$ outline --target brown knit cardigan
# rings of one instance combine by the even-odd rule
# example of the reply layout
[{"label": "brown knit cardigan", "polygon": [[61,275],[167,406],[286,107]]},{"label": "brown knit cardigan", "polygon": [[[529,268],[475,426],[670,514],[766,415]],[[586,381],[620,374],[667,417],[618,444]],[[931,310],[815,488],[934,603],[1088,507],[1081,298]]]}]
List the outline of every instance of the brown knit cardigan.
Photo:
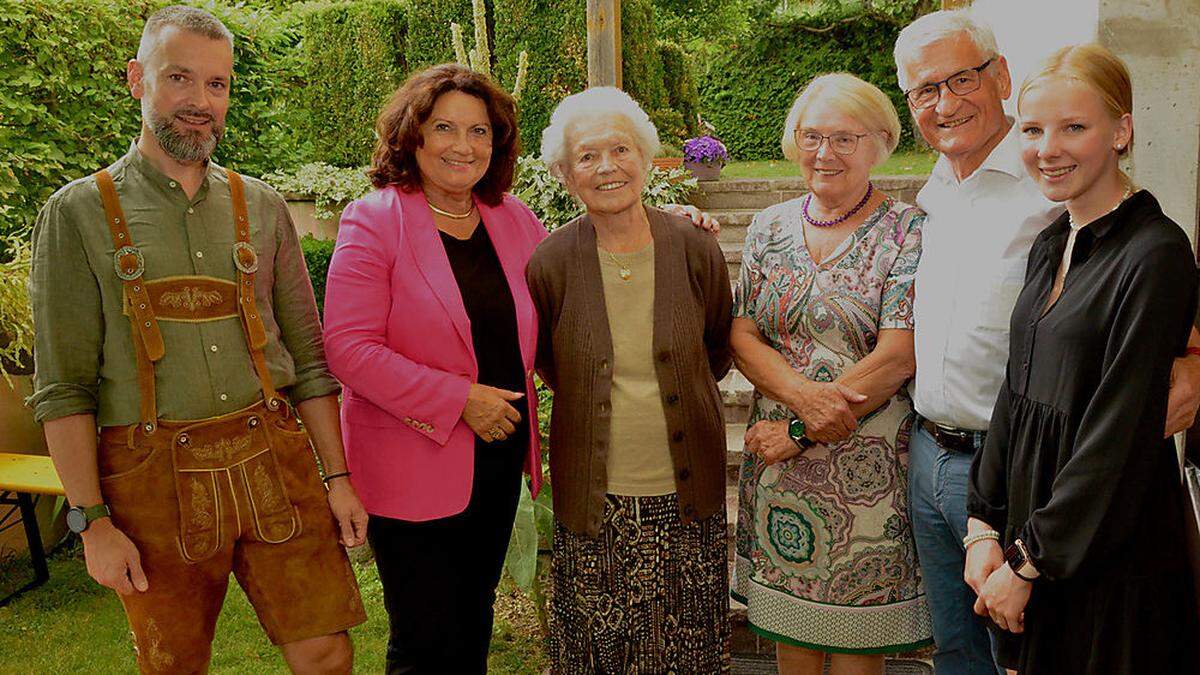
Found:
[{"label": "brown knit cardigan", "polygon": [[[610,440],[613,351],[599,264],[595,229],[586,214],[552,233],[534,252],[527,269],[528,285],[539,315],[537,368],[554,392],[550,437],[550,465],[555,515],[569,530],[598,537],[603,515],[608,448]],[[731,290],[726,263],[716,239],[695,227],[686,219],[647,207],[655,251],[653,353],[666,422],[682,521],[704,519],[724,508],[726,441],[721,401],[716,382],[730,369]]]}]

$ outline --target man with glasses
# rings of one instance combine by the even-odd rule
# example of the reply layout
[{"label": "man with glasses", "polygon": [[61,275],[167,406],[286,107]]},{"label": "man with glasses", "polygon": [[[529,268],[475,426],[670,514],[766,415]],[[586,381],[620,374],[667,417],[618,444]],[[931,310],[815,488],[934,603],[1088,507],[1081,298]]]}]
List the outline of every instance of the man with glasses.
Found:
[{"label": "man with glasses", "polygon": [[[1062,213],[1062,206],[1047,200],[1021,164],[1018,124],[1004,114],[1002,102],[1012,93],[1011,75],[990,29],[965,10],[935,12],[917,19],[902,31],[894,47],[898,79],[920,134],[941,154],[916,203],[928,216],[923,228],[923,251],[916,275],[914,301],[916,374],[911,390],[918,419],[910,442],[909,479],[911,518],[937,646],[934,661],[938,674],[996,673],[984,620],[973,613],[976,591],[1003,559],[998,535],[976,520],[967,525],[966,504],[968,474],[973,455],[982,448],[1008,357],[1010,315],[1023,283],[1029,249],[1038,234]],[[1166,432],[1174,433],[1190,426],[1200,402],[1200,357],[1177,360]],[[967,546],[982,547],[977,567],[964,570]]]}]

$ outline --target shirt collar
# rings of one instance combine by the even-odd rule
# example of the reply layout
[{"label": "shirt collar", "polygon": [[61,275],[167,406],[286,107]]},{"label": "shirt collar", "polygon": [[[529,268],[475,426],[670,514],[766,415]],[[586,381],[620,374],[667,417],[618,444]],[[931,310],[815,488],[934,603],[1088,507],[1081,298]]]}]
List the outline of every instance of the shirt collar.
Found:
[{"label": "shirt collar", "polygon": [[[1019,139],[1019,126],[1012,117],[1006,116],[1005,121],[1010,125],[1007,133],[978,168],[962,182],[965,182],[985,172],[999,172],[1019,180],[1027,175],[1021,158],[1021,151]],[[944,155],[940,155],[931,173],[943,182],[952,185],[959,184],[949,161]]]},{"label": "shirt collar", "polygon": [[131,142],[129,150],[123,158],[127,166],[134,168],[148,181],[164,194],[171,197],[177,197],[186,202],[197,203],[206,197],[211,182],[218,168],[215,162],[206,160],[206,175],[204,181],[194,196],[189,200],[177,181],[168,176],[145,157],[137,146],[138,138],[134,138]]}]

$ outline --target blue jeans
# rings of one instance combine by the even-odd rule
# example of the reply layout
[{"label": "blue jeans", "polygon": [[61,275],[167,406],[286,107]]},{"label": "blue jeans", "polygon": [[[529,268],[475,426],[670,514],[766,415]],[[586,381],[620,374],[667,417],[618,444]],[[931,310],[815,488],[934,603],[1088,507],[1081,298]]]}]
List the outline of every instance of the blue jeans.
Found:
[{"label": "blue jeans", "polygon": [[976,596],[963,579],[965,556],[962,540],[966,533],[966,502],[971,455],[943,448],[918,423],[911,437],[909,452],[909,491],[912,528],[917,547],[928,606],[931,612],[936,651],[933,660],[937,675],[995,675],[997,671],[985,622],[972,611]]}]

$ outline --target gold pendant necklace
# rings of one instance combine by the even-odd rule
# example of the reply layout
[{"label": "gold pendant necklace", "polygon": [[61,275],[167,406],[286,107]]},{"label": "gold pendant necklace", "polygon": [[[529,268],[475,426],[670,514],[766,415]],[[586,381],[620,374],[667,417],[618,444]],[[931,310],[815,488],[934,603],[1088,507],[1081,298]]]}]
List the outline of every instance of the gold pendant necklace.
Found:
[{"label": "gold pendant necklace", "polygon": [[610,258],[619,268],[619,276],[623,281],[627,281],[631,278],[632,272],[631,268],[629,267],[620,260],[610,251],[606,249],[603,249]]},{"label": "gold pendant necklace", "polygon": [[473,203],[467,212],[461,214],[457,214],[440,209],[427,200],[427,204],[434,213],[453,219],[460,220],[470,217],[475,211],[475,206]]}]

